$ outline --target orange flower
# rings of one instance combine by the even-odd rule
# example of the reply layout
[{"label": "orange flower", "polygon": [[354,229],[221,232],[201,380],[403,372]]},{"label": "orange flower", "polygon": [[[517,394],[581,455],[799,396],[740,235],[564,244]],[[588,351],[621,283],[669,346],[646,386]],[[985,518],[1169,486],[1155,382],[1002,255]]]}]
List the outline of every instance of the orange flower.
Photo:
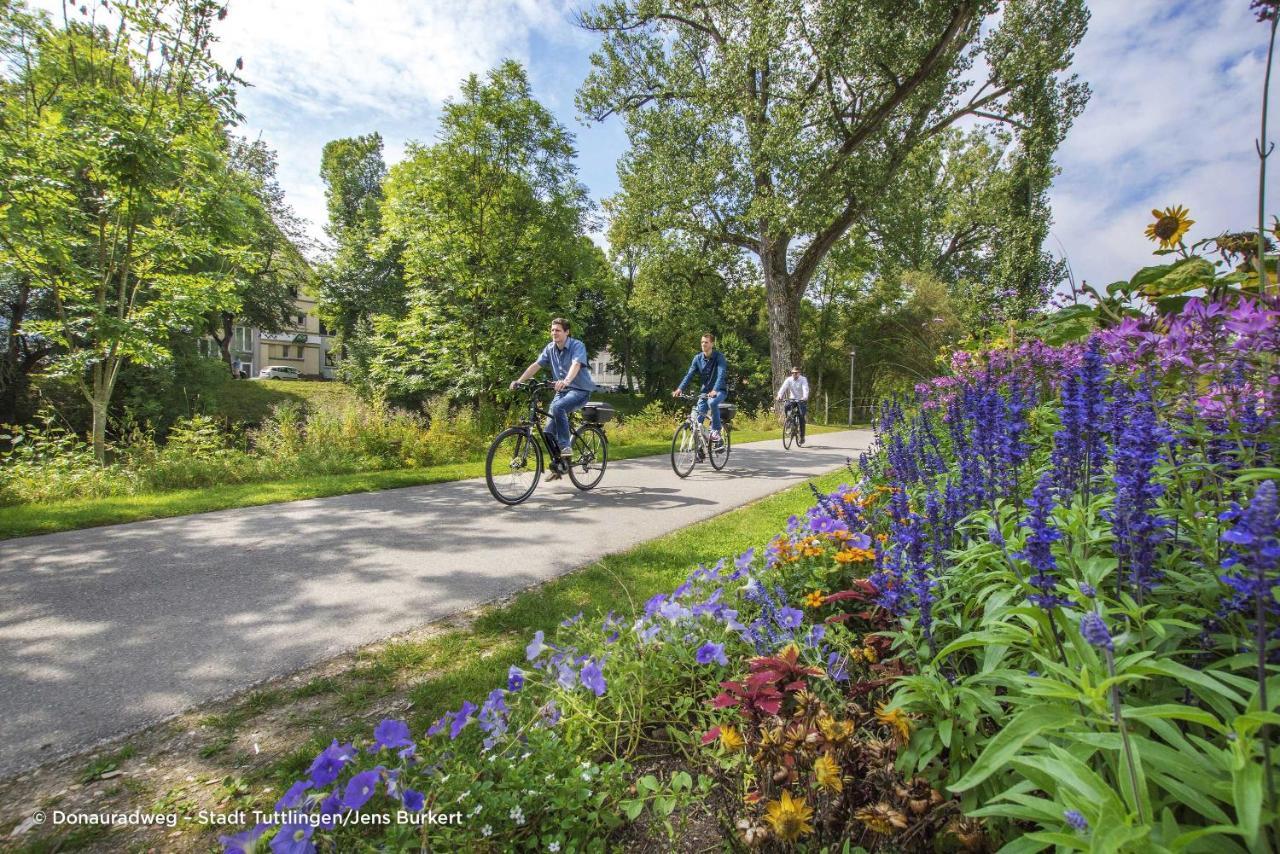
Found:
[{"label": "orange flower", "polygon": [[843,564],[871,561],[875,559],[875,551],[855,547],[842,550],[834,556],[837,562]]},{"label": "orange flower", "polygon": [[804,599],[804,604],[810,608],[817,608],[821,607],[825,600],[825,596],[819,591],[811,591]]}]

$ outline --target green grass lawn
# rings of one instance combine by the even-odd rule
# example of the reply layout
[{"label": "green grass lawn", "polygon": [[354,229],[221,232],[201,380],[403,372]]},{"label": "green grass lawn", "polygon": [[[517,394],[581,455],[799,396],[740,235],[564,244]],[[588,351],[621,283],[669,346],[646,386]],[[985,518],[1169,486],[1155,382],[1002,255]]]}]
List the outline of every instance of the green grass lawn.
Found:
[{"label": "green grass lawn", "polygon": [[[484,476],[483,460],[422,468],[384,470],[318,476],[282,481],[234,484],[157,493],[67,500],[0,507],[0,540],[112,524],[227,509],[465,479]],[[616,461],[669,452],[670,439],[610,444],[610,459]],[[242,381],[239,385],[300,387],[307,386],[346,388],[339,383],[310,383],[294,381]],[[779,431],[740,430],[733,433],[735,444],[779,437]],[[845,429],[813,427],[815,431]]]}]

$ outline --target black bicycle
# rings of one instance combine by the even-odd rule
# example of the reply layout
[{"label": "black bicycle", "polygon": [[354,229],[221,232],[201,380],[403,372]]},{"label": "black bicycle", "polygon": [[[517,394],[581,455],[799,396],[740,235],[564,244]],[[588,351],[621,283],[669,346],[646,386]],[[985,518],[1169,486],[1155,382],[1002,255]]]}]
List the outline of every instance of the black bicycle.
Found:
[{"label": "black bicycle", "polygon": [[722,427],[719,442],[713,442],[708,432],[697,417],[697,403],[706,398],[706,393],[695,396],[682,393],[679,399],[695,401],[687,417],[676,428],[672,441],[671,460],[672,468],[679,477],[685,478],[692,472],[696,464],[708,459],[715,470],[722,470],[727,463],[731,448],[731,420],[737,408],[731,404],[719,404]]},{"label": "black bicycle", "polygon": [[608,441],[602,425],[613,417],[614,410],[606,404],[588,402],[581,410],[581,424],[571,414],[572,438],[570,459],[562,459],[553,440],[540,429],[540,419],[549,418],[551,414],[539,406],[539,393],[554,387],[550,382],[534,381],[516,386],[529,390],[529,415],[520,423],[501,432],[490,445],[486,460],[486,482],[493,497],[505,505],[517,505],[528,499],[537,486],[544,468],[544,449],[551,460],[550,467],[553,472],[567,474],[577,489],[586,490],[594,488],[602,478],[608,462]]},{"label": "black bicycle", "polygon": [[793,444],[798,447],[802,446],[800,426],[800,405],[798,401],[787,399],[784,403],[784,416],[782,438],[784,449],[789,449]]}]

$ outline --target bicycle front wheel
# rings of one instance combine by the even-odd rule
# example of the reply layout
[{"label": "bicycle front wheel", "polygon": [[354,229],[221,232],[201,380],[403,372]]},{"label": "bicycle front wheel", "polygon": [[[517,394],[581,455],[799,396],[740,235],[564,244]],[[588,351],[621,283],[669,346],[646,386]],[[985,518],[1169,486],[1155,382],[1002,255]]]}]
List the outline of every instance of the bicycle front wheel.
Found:
[{"label": "bicycle front wheel", "polygon": [[789,417],[784,421],[782,433],[782,442],[785,449],[790,449],[793,439],[793,435],[795,428],[795,423],[793,419]]},{"label": "bicycle front wheel", "polygon": [[568,474],[574,485],[581,490],[589,490],[596,486],[602,478],[607,465],[608,453],[608,445],[607,438],[601,429],[593,425],[587,425],[578,429],[574,434],[571,442],[572,458],[569,464]]},{"label": "bicycle front wheel", "polygon": [[486,460],[486,481],[491,494],[500,502],[507,505],[516,505],[526,500],[533,492],[540,478],[543,466],[542,452],[528,427],[512,427],[500,433],[490,446]]},{"label": "bicycle front wheel", "polygon": [[731,443],[731,431],[726,427],[722,427],[720,435],[721,440],[719,446],[712,441],[709,451],[709,457],[712,467],[718,471],[723,470],[726,464],[730,453]]},{"label": "bicycle front wheel", "polygon": [[687,422],[678,426],[674,434],[672,442],[671,459],[672,468],[679,478],[685,478],[691,473],[696,463],[697,441],[694,429]]}]

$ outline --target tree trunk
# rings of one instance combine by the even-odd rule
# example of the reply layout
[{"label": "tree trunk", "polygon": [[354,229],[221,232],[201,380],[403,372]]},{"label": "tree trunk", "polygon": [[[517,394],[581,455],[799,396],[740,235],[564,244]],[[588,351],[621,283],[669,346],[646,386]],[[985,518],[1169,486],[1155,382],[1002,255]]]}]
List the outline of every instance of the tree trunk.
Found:
[{"label": "tree trunk", "polygon": [[20,366],[20,345],[21,325],[28,307],[30,290],[28,285],[25,281],[20,285],[17,299],[8,305],[9,315],[7,319],[8,335],[3,361],[0,365],[0,424],[17,424],[17,401],[26,377]]},{"label": "tree trunk", "polygon": [[106,377],[107,372],[103,363],[97,363],[92,369],[93,382],[92,393],[88,396],[92,414],[92,444],[95,457],[99,465],[105,465],[105,433],[109,393]]},{"label": "tree trunk", "polygon": [[222,311],[221,316],[223,331],[223,336],[220,340],[214,335],[219,347],[224,361],[233,379],[238,379],[231,352],[231,343],[233,338],[234,316]]},{"label": "tree trunk", "polygon": [[792,366],[800,365],[803,356],[799,324],[802,294],[793,287],[792,278],[787,266],[786,242],[763,239],[761,243],[760,257],[765,282],[773,389],[779,388],[788,375]]}]

